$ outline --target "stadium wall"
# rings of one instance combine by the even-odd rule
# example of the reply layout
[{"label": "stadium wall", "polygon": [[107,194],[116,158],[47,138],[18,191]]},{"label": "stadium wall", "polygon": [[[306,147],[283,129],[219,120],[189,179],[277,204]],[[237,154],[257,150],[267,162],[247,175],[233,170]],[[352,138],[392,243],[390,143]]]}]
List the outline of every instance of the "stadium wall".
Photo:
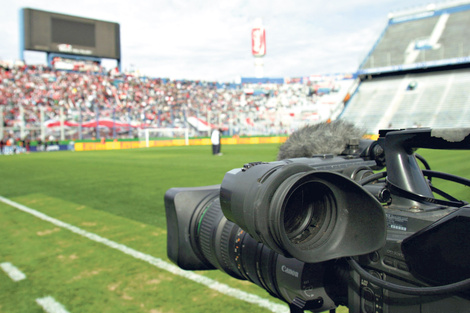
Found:
[{"label": "stadium wall", "polygon": [[[143,148],[147,147],[145,141],[114,141],[110,142],[75,142],[75,151],[113,150]],[[246,144],[254,144],[277,143],[282,143],[286,141],[288,137],[232,137],[228,138],[221,138],[221,145]],[[186,144],[185,139],[172,139],[168,140],[149,140],[149,147],[179,146],[185,146]],[[211,145],[211,141],[210,138],[201,138],[197,139],[189,139],[189,145]]]}]

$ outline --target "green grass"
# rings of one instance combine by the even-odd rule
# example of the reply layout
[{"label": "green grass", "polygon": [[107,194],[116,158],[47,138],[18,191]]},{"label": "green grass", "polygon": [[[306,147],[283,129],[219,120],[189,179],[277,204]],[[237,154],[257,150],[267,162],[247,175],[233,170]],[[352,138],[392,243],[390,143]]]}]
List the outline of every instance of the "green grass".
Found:
[{"label": "green grass", "polygon": [[[233,306],[232,312],[244,312],[254,309],[249,304],[235,300],[214,291],[206,291],[200,285],[174,275],[83,237],[0,203],[0,218],[3,224],[0,233],[2,240],[0,257],[5,261],[10,262],[22,270],[28,276],[26,280],[15,283],[4,275],[0,275],[0,312],[41,312],[33,300],[38,298],[51,295],[71,312],[193,312],[192,307],[198,307],[200,312],[215,309],[220,312],[223,306]],[[37,194],[17,200],[44,213],[81,228],[150,255],[164,257],[166,253],[165,241],[166,237],[165,229],[137,222],[83,206]],[[222,281],[231,285],[266,297],[265,292],[253,285],[237,281],[214,271]],[[261,308],[258,312],[267,312]],[[184,292],[179,291],[184,285]]]},{"label": "green grass", "polygon": [[163,199],[164,192],[171,187],[199,186],[217,184],[221,182],[225,173],[234,168],[241,167],[244,163],[256,160],[274,160],[278,145],[260,145],[256,147],[251,145],[227,146],[223,147],[224,155],[220,157],[211,155],[210,147],[204,146],[156,148],[109,151],[39,153],[35,154],[2,157],[0,164],[3,179],[0,183],[0,194],[7,198],[16,197],[33,193],[39,193],[81,204],[148,224],[165,227],[166,223],[164,214]]},{"label": "green grass", "polygon": [[[179,186],[197,186],[219,184],[227,171],[254,160],[274,160],[278,145],[240,146],[223,146],[224,156],[212,156],[210,147],[174,147],[128,150],[87,152],[60,152],[7,156],[1,156],[0,163],[0,195],[63,221],[150,255],[166,260],[166,220],[164,212],[163,195],[168,188]],[[268,312],[268,310],[234,299],[130,257],[10,207],[0,202],[0,262],[10,262],[26,273],[29,279],[15,284],[0,270],[0,312],[42,312],[33,300],[50,295],[72,312],[206,312],[210,310],[232,312]],[[249,293],[256,294],[273,302],[283,303],[269,296],[265,290],[245,281],[236,280],[218,270],[199,273]]]},{"label": "green grass", "polygon": [[[469,152],[460,150],[455,151],[435,150],[422,149],[417,152],[424,157],[429,163],[432,170],[443,172],[470,179],[470,168],[468,165]],[[457,199],[470,202],[470,188],[459,184],[437,178],[433,178],[431,183],[435,186],[449,193]]]},{"label": "green grass", "polygon": [[[163,195],[168,188],[211,185],[220,183],[227,171],[253,161],[272,161],[276,157],[278,145],[253,145],[223,146],[224,156],[212,156],[209,146],[173,147],[110,151],[33,153],[25,155],[0,156],[0,195],[90,232],[167,261],[166,252],[166,220],[164,212]],[[206,312],[210,311],[239,312],[268,312],[267,310],[218,293],[200,285],[162,270],[25,213],[0,202],[0,262],[10,262],[26,273],[28,279],[15,283],[0,271],[0,312],[43,312],[34,299],[51,295],[71,312]],[[434,169],[470,178],[470,169],[466,163],[468,151],[455,152],[423,150],[419,151],[429,162]],[[279,303],[267,294],[265,290],[245,281],[236,280],[219,271],[207,271],[198,273],[234,287]],[[452,189],[461,198],[468,198],[468,188]],[[337,312],[348,312],[344,307]]]}]

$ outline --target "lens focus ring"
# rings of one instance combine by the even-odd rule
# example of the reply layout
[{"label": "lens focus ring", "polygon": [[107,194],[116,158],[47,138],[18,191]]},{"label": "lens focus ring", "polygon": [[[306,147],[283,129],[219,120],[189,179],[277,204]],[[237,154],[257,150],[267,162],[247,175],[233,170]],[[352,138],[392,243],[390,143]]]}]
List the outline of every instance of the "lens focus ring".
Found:
[{"label": "lens focus ring", "polygon": [[214,240],[216,236],[216,232],[220,221],[223,216],[220,206],[219,201],[213,201],[206,209],[203,213],[200,219],[200,224],[198,232],[199,242],[200,248],[205,258],[212,264],[217,267],[219,265],[214,248]]}]

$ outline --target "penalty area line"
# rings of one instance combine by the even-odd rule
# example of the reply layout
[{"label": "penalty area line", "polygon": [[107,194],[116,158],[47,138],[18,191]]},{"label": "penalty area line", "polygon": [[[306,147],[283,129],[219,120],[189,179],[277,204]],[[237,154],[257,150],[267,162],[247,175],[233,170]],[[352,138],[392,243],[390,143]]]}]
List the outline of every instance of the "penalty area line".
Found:
[{"label": "penalty area line", "polygon": [[15,282],[17,282],[26,279],[26,275],[22,272],[16,267],[12,264],[8,262],[5,262],[0,264],[0,268]]},{"label": "penalty area line", "polygon": [[51,223],[93,241],[97,242],[140,260],[144,261],[161,269],[206,286],[221,293],[249,303],[251,303],[267,309],[274,313],[285,313],[290,311],[285,305],[275,303],[269,300],[243,291],[218,282],[207,277],[189,271],[185,271],[174,265],[159,258],[149,255],[126,246],[82,229],[47,215],[43,213],[8,199],[0,196],[0,201],[22,211],[30,214],[40,219]]},{"label": "penalty area line", "polygon": [[41,306],[47,313],[69,313],[62,304],[58,302],[52,297],[48,296],[49,297],[39,298],[35,300],[37,304]]}]

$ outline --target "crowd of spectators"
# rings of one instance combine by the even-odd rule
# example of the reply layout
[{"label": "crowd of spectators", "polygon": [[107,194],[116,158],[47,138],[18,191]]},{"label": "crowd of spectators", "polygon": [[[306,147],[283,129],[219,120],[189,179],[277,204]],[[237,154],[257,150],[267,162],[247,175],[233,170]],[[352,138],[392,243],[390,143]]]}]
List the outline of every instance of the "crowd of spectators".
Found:
[{"label": "crowd of spectators", "polygon": [[[0,110],[3,114],[4,129],[17,129],[22,125],[31,130],[24,134],[34,138],[41,128],[41,121],[59,120],[61,113],[66,121],[83,122],[106,118],[135,126],[148,127],[186,127],[186,117],[193,116],[207,120],[214,125],[220,126],[234,125],[234,131],[240,134],[251,132],[266,133],[288,132],[288,128],[284,121],[286,116],[281,114],[287,110],[314,102],[318,95],[309,84],[279,84],[249,85],[219,84],[211,82],[175,80],[141,77],[111,71],[105,74],[88,73],[68,71],[57,71],[45,66],[32,66],[20,65],[10,67],[0,66]],[[130,131],[122,131],[126,136],[130,135]],[[72,132],[71,137],[78,137]],[[96,133],[89,136],[100,136]]]}]

